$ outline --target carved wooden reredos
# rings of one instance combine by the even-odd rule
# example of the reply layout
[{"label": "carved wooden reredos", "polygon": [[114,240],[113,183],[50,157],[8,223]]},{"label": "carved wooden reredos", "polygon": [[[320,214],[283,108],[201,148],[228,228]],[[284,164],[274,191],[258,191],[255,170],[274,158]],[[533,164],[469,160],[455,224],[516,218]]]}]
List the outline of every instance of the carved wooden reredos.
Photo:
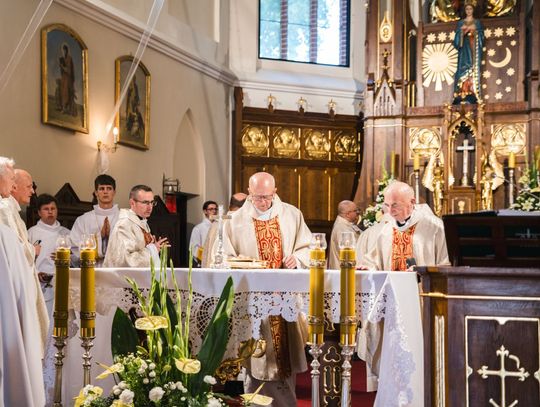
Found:
[{"label": "carved wooden reredos", "polygon": [[301,209],[308,225],[314,231],[329,231],[337,213],[337,205],[341,200],[353,198],[359,167],[361,132],[361,119],[357,116],[335,115],[297,111],[287,111],[259,108],[243,107],[243,96],[241,88],[235,88],[235,118],[233,133],[234,140],[233,163],[233,183],[235,192],[247,192],[249,176],[259,171],[267,171],[275,176],[278,195],[282,200]]},{"label": "carved wooden reredos", "polygon": [[[466,201],[465,212],[478,210],[482,166],[488,162],[497,175],[493,193],[494,210],[507,207],[509,200],[507,184],[498,177],[508,177],[507,163],[510,150],[516,154],[516,181],[521,174],[519,168],[532,159],[535,145],[540,145],[540,6],[539,1],[517,0],[512,11],[499,16],[489,15],[491,1],[481,0],[476,1],[475,17],[480,18],[485,37],[479,79],[482,103],[465,105],[453,105],[454,77],[459,52],[452,45],[458,21],[432,22],[430,4],[460,4],[462,9],[465,2],[420,2],[425,5],[417,22],[413,21],[409,2],[401,0],[368,0],[367,4],[366,57],[367,85],[364,100],[364,137],[362,165],[355,201],[363,207],[372,203],[378,187],[376,180],[381,178],[381,162],[387,161],[393,150],[399,157],[397,177],[406,182],[412,183],[413,161],[415,153],[421,158],[420,179],[424,176],[431,156],[440,152],[444,174],[444,213],[455,212],[456,205]],[[469,154],[469,184],[462,186],[464,148]],[[433,205],[433,193],[421,185],[420,199]],[[463,132],[457,130],[463,121],[470,130],[467,142],[463,144]]]}]

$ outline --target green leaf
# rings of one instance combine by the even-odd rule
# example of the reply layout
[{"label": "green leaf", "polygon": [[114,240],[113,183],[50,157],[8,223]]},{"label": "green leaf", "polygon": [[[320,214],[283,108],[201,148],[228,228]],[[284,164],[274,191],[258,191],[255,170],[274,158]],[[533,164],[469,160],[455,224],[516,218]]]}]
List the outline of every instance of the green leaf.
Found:
[{"label": "green leaf", "polygon": [[209,324],[199,353],[197,356],[201,363],[201,370],[193,380],[192,395],[198,394],[201,390],[208,386],[203,380],[206,375],[213,375],[221,363],[225,352],[229,337],[229,324],[231,316],[234,299],[234,294],[233,279],[229,277],[224,287],[217,305],[211,320]]},{"label": "green leaf", "polygon": [[136,330],[132,322],[126,313],[119,308],[117,308],[113,321],[111,336],[111,347],[113,359],[117,356],[122,355],[126,355],[129,353],[135,353],[138,345],[138,338]]}]

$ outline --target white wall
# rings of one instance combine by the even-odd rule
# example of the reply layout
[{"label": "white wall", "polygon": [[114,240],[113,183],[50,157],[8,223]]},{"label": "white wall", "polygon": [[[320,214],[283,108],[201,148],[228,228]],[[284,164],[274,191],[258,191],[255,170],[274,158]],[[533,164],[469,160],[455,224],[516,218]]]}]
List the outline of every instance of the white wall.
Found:
[{"label": "white wall", "polygon": [[[201,195],[191,201],[188,222],[197,223],[202,217],[200,207],[206,198],[227,202],[229,193],[230,149],[230,95],[233,76],[225,66],[227,46],[214,41],[216,37],[229,37],[220,33],[229,23],[212,14],[222,6],[218,0],[201,1],[211,22],[201,27],[202,15],[193,16],[197,30],[167,13],[172,8],[165,4],[156,33],[142,59],[151,74],[151,100],[150,149],[146,152],[120,145],[115,153],[109,154],[110,166],[109,174],[117,179],[117,202],[126,207],[129,188],[138,183],[148,184],[160,195],[162,174],[179,178],[183,191]],[[96,141],[104,138],[104,127],[114,107],[114,61],[119,55],[134,54],[152,1],[108,0],[107,4],[98,1],[60,0],[52,4],[40,27],[53,23],[63,23],[71,27],[82,37],[88,48],[89,70],[89,134],[78,133],[41,123],[40,31],[33,37],[17,69],[0,96],[0,155],[14,157],[18,167],[27,169],[32,173],[41,193],[54,193],[68,181],[83,200],[90,200],[94,179],[98,172]],[[29,0],[20,1],[0,0],[0,71],[4,68],[39,1]],[[133,14],[117,10],[113,6],[121,7]],[[111,135],[105,141],[111,143]]]}]

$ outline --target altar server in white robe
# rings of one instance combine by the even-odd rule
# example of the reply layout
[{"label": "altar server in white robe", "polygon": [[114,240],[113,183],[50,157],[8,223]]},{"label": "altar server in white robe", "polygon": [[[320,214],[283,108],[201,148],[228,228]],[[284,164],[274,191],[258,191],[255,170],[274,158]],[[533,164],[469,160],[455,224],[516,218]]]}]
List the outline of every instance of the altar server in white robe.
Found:
[{"label": "altar server in white robe", "polygon": [[0,406],[31,406],[40,407],[45,405],[41,360],[41,341],[37,333],[39,324],[35,306],[37,299],[38,290],[34,282],[34,272],[27,262],[22,247],[18,242],[18,238],[14,231],[4,225],[0,225],[0,273],[2,280],[0,287]]},{"label": "altar server in white robe", "polygon": [[384,195],[384,205],[387,211],[393,219],[382,227],[375,243],[375,247],[359,262],[370,269],[393,271],[408,271],[407,259],[414,258],[417,265],[426,266],[445,265],[449,264],[448,256],[443,224],[441,219],[422,208],[416,207],[413,189],[406,183],[395,181],[386,188]]},{"label": "altar server in white robe", "polygon": [[53,279],[55,270],[55,263],[53,257],[56,250],[56,243],[59,236],[69,236],[70,230],[62,226],[57,220],[58,213],[57,202],[55,198],[48,194],[41,194],[37,199],[38,214],[40,218],[36,225],[28,229],[28,235],[29,241],[35,245],[39,244],[41,248],[40,252],[36,259],[36,266],[41,283],[41,286],[49,315],[52,319],[52,309],[54,297]]},{"label": "altar server in white robe", "polygon": [[330,248],[328,260],[328,269],[340,269],[339,254],[339,242],[342,232],[353,232],[355,239],[358,239],[360,235],[360,230],[357,225],[359,214],[357,206],[353,201],[345,200],[338,203],[338,215],[334,223],[331,235],[330,244]]},{"label": "altar server in white robe", "polygon": [[[244,256],[267,261],[270,269],[283,268],[290,269],[309,267],[309,245],[311,238],[311,232],[305,223],[301,212],[293,206],[283,202],[277,197],[274,177],[267,173],[261,172],[253,175],[249,181],[249,195],[246,202],[224,226],[224,246],[226,254],[232,256]],[[307,335],[307,326],[304,320],[289,322],[278,316],[271,316],[261,323],[261,336],[266,342],[266,352],[260,357],[252,357],[247,362],[244,388],[246,392],[254,392],[264,381],[265,383],[260,393],[274,398],[273,406],[296,406],[295,386],[296,374],[307,369],[304,348]]]},{"label": "altar server in white robe", "polygon": [[110,234],[118,219],[119,213],[119,208],[114,202],[116,190],[116,183],[113,177],[106,174],[101,174],[94,180],[95,189],[94,193],[97,200],[97,204],[92,211],[87,212],[77,218],[71,230],[70,236],[72,245],[72,252],[78,263],[79,253],[79,245],[83,235],[91,234],[95,236],[98,249],[98,258],[96,262],[96,266],[101,266],[107,250]]},{"label": "altar server in white robe", "polygon": [[41,355],[44,356],[45,346],[47,340],[49,321],[48,314],[38,278],[38,273],[35,266],[35,257],[36,253],[34,245],[29,242],[26,225],[19,214],[21,204],[28,205],[31,197],[34,192],[33,187],[33,181],[31,175],[27,172],[21,169],[13,170],[13,161],[0,156],[0,179],[2,199],[0,202],[0,223],[12,229],[18,237],[18,241],[22,248],[27,261],[28,266],[33,270],[34,283],[37,293],[35,297],[35,307],[38,318],[37,334],[41,341]]},{"label": "altar server in white robe", "polygon": [[189,245],[193,259],[199,267],[201,265],[204,255],[204,244],[213,223],[213,218],[217,213],[218,209],[218,205],[215,201],[209,200],[203,203],[203,208],[204,217],[202,221],[194,227],[191,233]]},{"label": "altar server in white robe", "polygon": [[147,220],[150,215],[155,204],[153,192],[150,187],[143,185],[138,185],[131,188],[129,201],[130,205],[130,210],[123,209],[120,211],[119,218],[111,234],[107,251],[104,262],[104,267],[150,267],[151,258],[158,269],[159,267],[159,252],[162,246],[167,244],[167,238],[161,238],[157,239],[151,232]]}]

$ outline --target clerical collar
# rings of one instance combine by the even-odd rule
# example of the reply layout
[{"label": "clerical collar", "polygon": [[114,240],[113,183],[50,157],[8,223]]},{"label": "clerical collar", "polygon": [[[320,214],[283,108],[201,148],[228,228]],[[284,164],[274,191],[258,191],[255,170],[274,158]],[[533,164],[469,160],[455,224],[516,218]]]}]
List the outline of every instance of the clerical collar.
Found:
[{"label": "clerical collar", "polygon": [[265,211],[262,211],[258,210],[255,206],[255,210],[258,216],[257,217],[258,220],[268,220],[271,218],[272,212],[274,206],[272,205],[270,208]]},{"label": "clerical collar", "polygon": [[397,226],[401,228],[402,227],[406,225],[409,221],[411,218],[411,216],[407,217],[403,223],[396,220],[396,222]]}]

